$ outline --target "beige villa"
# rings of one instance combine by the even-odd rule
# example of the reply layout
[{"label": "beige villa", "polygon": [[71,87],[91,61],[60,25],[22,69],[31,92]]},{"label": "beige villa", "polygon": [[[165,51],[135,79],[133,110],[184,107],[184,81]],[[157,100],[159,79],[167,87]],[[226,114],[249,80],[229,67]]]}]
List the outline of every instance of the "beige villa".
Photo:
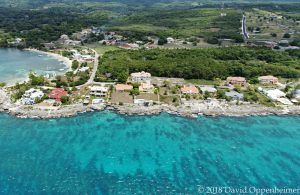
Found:
[{"label": "beige villa", "polygon": [[149,82],[145,82],[141,83],[141,85],[139,87],[139,91],[144,92],[152,92],[154,90],[154,86],[150,83],[150,80]]},{"label": "beige villa", "polygon": [[142,72],[131,73],[131,80],[134,82],[139,82],[150,81],[151,79],[151,74],[147,72],[142,71]]},{"label": "beige villa", "polygon": [[244,86],[246,83],[246,79],[243,77],[227,77],[226,83],[228,84],[226,85],[237,85]]},{"label": "beige villa", "polygon": [[278,78],[271,75],[266,75],[268,76],[262,76],[258,78],[259,82],[262,84],[274,84],[278,83],[279,79],[278,81]]}]

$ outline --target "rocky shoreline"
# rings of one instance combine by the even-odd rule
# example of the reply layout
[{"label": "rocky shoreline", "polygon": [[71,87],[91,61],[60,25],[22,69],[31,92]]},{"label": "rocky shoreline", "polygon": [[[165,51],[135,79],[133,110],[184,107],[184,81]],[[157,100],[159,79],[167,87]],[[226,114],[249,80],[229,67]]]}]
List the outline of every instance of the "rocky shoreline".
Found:
[{"label": "rocky shoreline", "polygon": [[277,115],[300,115],[300,107],[293,108],[288,110],[280,110],[276,108],[261,107],[260,105],[253,105],[249,106],[241,105],[232,107],[224,111],[216,110],[202,110],[198,111],[191,109],[186,109],[182,107],[175,107],[167,105],[158,105],[149,107],[145,107],[132,105],[121,106],[117,105],[101,106],[84,106],[80,104],[76,104],[68,106],[63,106],[56,109],[42,109],[34,107],[28,106],[19,106],[7,108],[0,106],[0,112],[5,112],[13,116],[20,118],[24,118],[47,119],[55,118],[70,117],[75,116],[81,113],[97,111],[110,110],[122,115],[157,115],[161,113],[167,113],[184,117],[195,118],[200,115],[213,117],[220,116],[233,116],[237,117],[246,116],[254,116]]},{"label": "rocky shoreline", "polygon": [[21,118],[32,118],[45,119],[67,117],[75,116],[80,113],[97,111],[110,110],[114,111],[119,114],[128,115],[156,115],[163,112],[185,117],[196,117],[200,115],[209,116],[246,116],[279,115],[300,115],[300,106],[287,106],[283,108],[267,107],[257,104],[244,104],[240,105],[232,104],[221,104],[223,103],[210,104],[206,102],[202,102],[201,104],[189,106],[183,105],[177,107],[165,104],[154,105],[147,107],[133,104],[117,105],[91,105],[85,106],[82,104],[75,104],[58,107],[44,107],[36,105],[33,106],[23,105],[16,103],[11,103],[9,95],[4,89],[0,89],[0,112],[5,112],[13,116]]},{"label": "rocky shoreline", "polygon": [[175,107],[167,105],[159,105],[150,107],[130,106],[112,106],[112,110],[116,110],[115,111],[120,114],[133,115],[151,115],[158,114],[164,112],[180,116],[187,117],[195,117],[199,115],[210,116],[237,116],[235,117],[244,116],[253,116],[276,115],[300,115],[300,106],[294,106],[294,108],[283,109],[283,110],[276,108],[265,107],[257,104],[255,105],[240,105],[232,106],[224,110],[210,109],[199,110],[191,108],[179,107]]}]

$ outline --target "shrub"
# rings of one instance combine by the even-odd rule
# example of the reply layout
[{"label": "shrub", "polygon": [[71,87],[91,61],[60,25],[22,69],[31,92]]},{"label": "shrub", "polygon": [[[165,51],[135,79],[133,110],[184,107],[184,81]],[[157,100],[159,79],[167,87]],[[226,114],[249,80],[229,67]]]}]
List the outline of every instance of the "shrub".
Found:
[{"label": "shrub", "polygon": [[62,104],[68,104],[69,102],[69,97],[67,96],[62,96],[61,99]]},{"label": "shrub", "polygon": [[76,70],[79,66],[79,62],[76,60],[75,60],[72,62],[72,66],[71,66],[73,70]]},{"label": "shrub", "polygon": [[291,38],[291,35],[289,33],[285,33],[283,36],[283,38]]}]

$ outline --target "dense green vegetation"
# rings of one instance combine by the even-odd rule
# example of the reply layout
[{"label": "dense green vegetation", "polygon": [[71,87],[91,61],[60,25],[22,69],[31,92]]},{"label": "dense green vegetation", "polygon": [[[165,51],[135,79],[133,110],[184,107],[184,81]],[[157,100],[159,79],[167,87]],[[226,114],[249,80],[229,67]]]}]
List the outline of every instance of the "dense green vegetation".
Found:
[{"label": "dense green vegetation", "polygon": [[[176,38],[184,38],[203,37],[207,42],[215,44],[218,43],[218,39],[232,39],[236,42],[243,42],[241,34],[240,36],[241,16],[243,10],[250,10],[253,8],[258,8],[266,10],[272,10],[283,14],[287,17],[291,17],[296,20],[299,16],[300,4],[295,3],[283,4],[253,4],[258,2],[254,1],[252,4],[244,3],[249,1],[224,1],[223,5],[216,3],[216,0],[208,1],[203,1],[204,4],[190,0],[182,2],[171,0],[158,0],[154,1],[146,0],[140,1],[134,0],[107,2],[104,0],[88,0],[83,2],[75,0],[24,0],[12,1],[0,0],[0,47],[8,46],[7,41],[13,41],[17,37],[23,38],[26,42],[25,47],[34,47],[41,48],[43,43],[57,40],[61,34],[67,34],[69,35],[82,29],[93,26],[104,26],[107,31],[114,30],[123,35],[132,41],[141,40],[147,40],[146,36],[153,35],[157,36],[162,40],[169,36]],[[281,3],[286,1],[275,1]],[[32,7],[37,9],[27,9]],[[224,9],[219,9],[223,6]]]},{"label": "dense green vegetation", "polygon": [[[228,76],[243,76],[249,78],[271,74],[277,76],[288,78],[298,78],[300,75],[300,62],[299,51],[285,52],[276,52],[268,49],[260,48],[233,47],[231,48],[197,49],[192,49],[158,50],[160,49],[148,50],[130,51],[124,50],[107,52],[102,58],[97,75],[97,80],[117,79],[125,74],[129,75],[129,73],[139,71],[149,71],[153,76],[176,77],[181,77],[187,79],[204,79],[211,80],[217,78],[225,79]],[[105,77],[106,73],[110,73],[112,74],[110,78]]]},{"label": "dense green vegetation", "polygon": [[[108,16],[106,12],[102,12],[97,14],[93,14],[84,13],[85,11],[73,8],[54,8],[39,10],[25,10],[10,8],[0,8],[0,29],[2,29],[12,37],[20,37],[25,39],[27,45],[25,46],[41,47],[41,43],[53,41],[58,39],[62,34],[66,34],[70,35],[74,32],[79,31],[85,27],[89,27],[93,25],[102,25],[106,21]],[[2,42],[1,47],[6,45]]]},{"label": "dense green vegetation", "polygon": [[[182,2],[183,1],[173,0],[114,0],[114,2],[119,3],[137,6],[147,6],[158,7],[156,6],[172,7],[195,6],[199,5],[203,6],[203,4],[207,6],[208,5],[216,5],[220,4],[220,0],[186,0]],[[48,6],[54,4],[74,4],[78,3],[83,2],[83,0],[19,0],[15,1],[11,0],[0,0],[0,5],[2,4],[8,7],[19,7],[34,8],[44,6]],[[230,4],[251,3],[261,3],[261,1],[259,0],[222,0],[222,3]],[[281,3],[294,2],[298,2],[298,0],[267,0],[263,1],[268,3],[272,2]],[[84,0],[85,3],[86,2],[92,3],[99,2],[103,3],[112,2],[111,0]]]},{"label": "dense green vegetation", "polygon": [[[230,9],[191,9],[187,10],[160,11],[158,10],[132,14],[117,21],[114,21],[113,25],[109,26],[112,30],[118,31],[127,37],[142,40],[141,36],[150,35],[155,35],[161,37],[165,37],[170,36],[175,38],[190,37],[194,36],[199,37],[204,37],[205,39],[218,38],[226,38],[233,39],[237,42],[243,41],[242,37],[240,34],[240,22],[242,15],[241,11]],[[226,14],[226,16],[221,16],[221,14]]]},{"label": "dense green vegetation", "polygon": [[[161,37],[165,37],[170,36],[178,38],[195,36],[198,37],[203,37],[209,40],[213,38],[231,38],[241,43],[242,38],[239,32],[240,24],[241,12],[229,9],[225,10],[215,9],[197,9],[162,11],[158,9],[150,10],[128,10],[124,12],[114,10],[112,5],[107,7],[96,4],[94,8],[87,5],[80,7],[76,6],[60,7],[55,7],[47,9],[31,10],[26,10],[14,8],[0,8],[0,28],[11,37],[19,37],[24,38],[28,47],[41,47],[41,43],[53,41],[58,39],[60,35],[65,34],[71,35],[73,33],[87,27],[107,25],[107,30],[115,30],[130,39],[139,40],[144,40],[147,35],[155,35]],[[225,17],[221,17],[220,14],[224,12],[228,15]],[[5,46],[2,40],[1,46]]]},{"label": "dense green vegetation", "polygon": [[[132,0],[124,1],[108,2],[100,0],[93,0],[82,2],[75,0],[36,0],[32,1],[26,0],[10,1],[0,0],[0,47],[8,46],[6,40],[18,37],[23,38],[26,42],[26,47],[34,47],[41,48],[42,43],[57,40],[61,34],[70,34],[79,31],[83,28],[94,26],[105,26],[107,30],[114,30],[133,41],[138,40],[146,40],[146,36],[153,35],[160,37],[162,40],[169,36],[176,38],[202,37],[207,41],[211,43],[218,43],[218,39],[232,39],[236,42],[243,42],[240,32],[242,10],[250,10],[255,7],[266,10],[273,10],[284,14],[288,17],[292,17],[296,20],[299,16],[300,4],[246,4],[240,3],[245,1],[225,1],[224,5],[225,9],[220,9],[221,4],[214,4],[218,1],[205,1],[206,4],[193,3],[193,0],[189,1],[179,2],[173,0],[141,1]],[[27,9],[30,7],[39,7],[36,9]],[[221,13],[226,15],[221,16]]]}]

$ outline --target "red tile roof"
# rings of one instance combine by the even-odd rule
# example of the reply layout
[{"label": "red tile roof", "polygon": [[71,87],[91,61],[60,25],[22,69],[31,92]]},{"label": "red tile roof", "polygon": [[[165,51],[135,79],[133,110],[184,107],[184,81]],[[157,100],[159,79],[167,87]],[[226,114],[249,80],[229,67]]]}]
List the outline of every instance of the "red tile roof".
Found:
[{"label": "red tile roof", "polygon": [[61,97],[65,96],[69,95],[68,94],[65,90],[61,88],[56,88],[58,89],[54,89],[49,95],[48,94],[49,98],[54,99],[57,101],[61,101]]}]

